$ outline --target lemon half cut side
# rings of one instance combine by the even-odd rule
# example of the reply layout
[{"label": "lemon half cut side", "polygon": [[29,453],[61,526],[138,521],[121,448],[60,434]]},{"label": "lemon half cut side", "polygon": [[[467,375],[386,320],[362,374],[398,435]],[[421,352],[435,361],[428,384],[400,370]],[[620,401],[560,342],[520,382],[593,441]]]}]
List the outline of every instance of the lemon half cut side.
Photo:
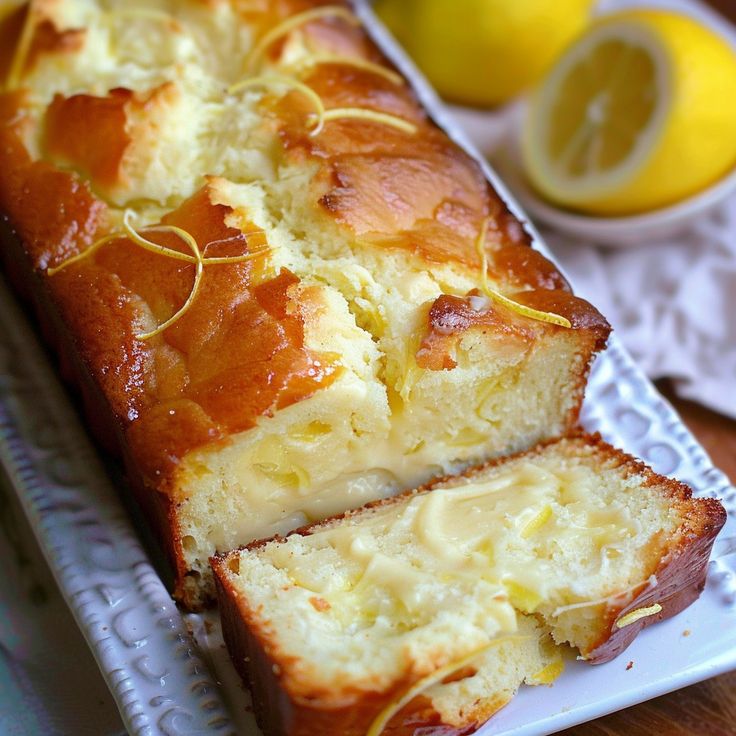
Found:
[{"label": "lemon half cut side", "polygon": [[594,214],[631,214],[669,205],[710,185],[736,164],[736,53],[716,33],[683,15],[662,11],[629,11],[600,21],[562,56],[530,102],[523,135],[523,160],[531,183],[547,200]]}]

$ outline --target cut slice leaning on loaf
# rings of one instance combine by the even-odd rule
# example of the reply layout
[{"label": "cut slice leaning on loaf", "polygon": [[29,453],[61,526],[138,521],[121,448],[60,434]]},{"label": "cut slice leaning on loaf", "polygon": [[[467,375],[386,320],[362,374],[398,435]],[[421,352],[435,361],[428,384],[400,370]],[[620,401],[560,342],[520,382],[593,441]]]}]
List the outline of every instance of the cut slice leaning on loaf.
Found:
[{"label": "cut slice leaning on loaf", "polygon": [[556,441],[320,523],[213,559],[226,641],[235,664],[253,692],[257,718],[267,736],[413,734],[435,726],[442,733],[468,733],[506,703],[521,684],[550,683],[562,669],[561,646],[566,643],[592,664],[608,661],[622,651],[643,627],[675,614],[696,599],[703,587],[710,548],[726,514],[716,499],[693,499],[687,486],[659,475],[595,437],[578,436]]}]

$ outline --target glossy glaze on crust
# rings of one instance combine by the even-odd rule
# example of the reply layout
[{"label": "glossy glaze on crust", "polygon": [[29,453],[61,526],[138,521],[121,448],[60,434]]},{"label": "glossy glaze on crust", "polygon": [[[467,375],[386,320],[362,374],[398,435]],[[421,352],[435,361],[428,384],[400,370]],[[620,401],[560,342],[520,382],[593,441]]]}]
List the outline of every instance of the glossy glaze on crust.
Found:
[{"label": "glossy glaze on crust", "polygon": [[[147,318],[160,324],[182,305],[191,290],[194,265],[151,253],[122,237],[99,249],[94,255],[45,279],[61,314],[71,330],[87,364],[121,423],[127,426],[131,447],[144,475],[164,491],[162,481],[186,452],[253,426],[258,417],[303,399],[331,381],[335,371],[330,357],[313,354],[304,347],[303,318],[291,306],[298,278],[284,271],[269,278],[260,272],[257,260],[208,267],[200,292],[191,309],[163,334],[145,342],[136,338]],[[59,265],[108,232],[107,207],[77,176],[45,162],[31,162],[18,133],[23,119],[7,112],[0,133],[0,145],[9,168],[0,177],[0,208],[14,214],[9,220],[37,270]],[[253,226],[236,229],[225,224],[232,208],[213,203],[212,186],[208,186],[161,219],[162,224],[179,226],[191,234],[200,245],[204,257],[237,256],[267,247],[263,234]],[[176,235],[160,233],[150,236],[156,242],[183,253],[187,249]]]},{"label": "glossy glaze on crust", "polygon": [[[310,110],[295,92],[273,104],[279,120],[279,132],[289,161],[311,160],[320,166],[314,182],[315,197],[327,215],[348,228],[362,240],[377,247],[403,249],[431,263],[455,262],[465,267],[480,268],[480,261],[474,246],[484,218],[489,220],[488,247],[492,251],[504,244],[528,246],[528,235],[491,189],[476,163],[428,120],[408,87],[395,85],[368,72],[344,66],[324,64],[304,79],[320,96],[326,108],[361,108],[394,115],[417,126],[414,135],[370,120],[357,128],[350,119],[329,121],[320,135],[312,138],[303,121]],[[541,263],[515,263],[517,278],[527,282],[533,279]]]},{"label": "glossy glaze on crust", "polygon": [[[693,499],[689,486],[656,474],[644,464],[603,442],[599,435],[576,434],[564,440],[573,449],[594,457],[601,465],[621,472],[623,477],[637,476],[645,486],[655,486],[685,513],[675,538],[666,542],[665,553],[654,568],[657,584],[653,587],[642,584],[644,591],[637,594],[624,606],[608,605],[603,613],[605,634],[590,650],[581,653],[589,664],[602,664],[619,655],[631,642],[642,628],[680,612],[697,598],[704,585],[707,561],[715,538],[725,521],[725,511],[718,501],[711,499]],[[253,691],[259,723],[268,736],[289,736],[308,733],[319,726],[326,733],[363,734],[373,719],[365,711],[375,716],[383,704],[371,698],[350,703],[349,715],[304,697],[295,683],[282,668],[288,668],[288,658],[279,650],[274,631],[259,610],[254,610],[228,580],[228,565],[237,561],[237,551],[211,559],[217,582],[224,635],[235,666]],[[469,733],[505,703],[499,703],[469,728],[456,732],[441,720],[422,696],[414,699],[392,719],[386,733],[421,734]],[[418,493],[442,492],[442,487],[517,458],[531,457],[560,440],[552,440],[526,452],[493,461],[455,476],[438,479],[425,486],[294,531],[290,534],[308,536],[327,524],[361,514],[365,509],[389,506]],[[655,603],[663,607],[659,614],[642,618],[627,626],[619,627],[615,623],[628,613]],[[280,537],[253,542],[246,550],[255,551]],[[407,682],[391,689],[391,700],[406,690]],[[350,718],[365,718],[359,726]]]}]

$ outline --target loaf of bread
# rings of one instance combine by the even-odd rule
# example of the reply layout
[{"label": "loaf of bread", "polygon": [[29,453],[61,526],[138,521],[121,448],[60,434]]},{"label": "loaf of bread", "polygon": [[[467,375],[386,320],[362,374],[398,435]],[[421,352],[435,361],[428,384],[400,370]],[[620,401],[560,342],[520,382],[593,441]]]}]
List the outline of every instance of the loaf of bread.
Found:
[{"label": "loaf of bread", "polygon": [[643,627],[678,613],[698,596],[703,587],[710,548],[726,517],[723,507],[714,499],[694,499],[686,485],[664,478],[595,437],[577,436],[561,439],[302,529],[283,538],[261,541],[213,559],[225,637],[235,665],[253,692],[256,715],[266,736],[417,734],[465,734],[483,722],[510,699],[520,684],[550,683],[563,669],[562,655],[553,643],[572,646],[588,663],[606,662],[622,651]]},{"label": "loaf of bread", "polygon": [[592,357],[605,343],[610,327],[591,305],[572,295],[559,271],[529,245],[528,235],[487,183],[479,167],[427,118],[408,84],[374,46],[347,5],[298,0],[255,3],[190,0],[131,3],[120,0],[32,0],[0,18],[0,73],[7,83],[0,100],[0,208],[6,223],[0,252],[10,281],[35,304],[46,337],[57,353],[63,374],[79,387],[93,436],[125,460],[129,481],[174,565],[177,597],[192,609],[208,603],[214,593],[208,556],[332,515],[494,456],[527,448],[575,426]]}]

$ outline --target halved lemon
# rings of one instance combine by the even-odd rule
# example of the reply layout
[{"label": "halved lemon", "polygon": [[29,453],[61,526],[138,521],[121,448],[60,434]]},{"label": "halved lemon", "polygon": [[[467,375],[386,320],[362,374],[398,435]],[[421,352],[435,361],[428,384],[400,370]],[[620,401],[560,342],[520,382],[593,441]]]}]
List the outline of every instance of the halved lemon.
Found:
[{"label": "halved lemon", "polygon": [[560,58],[530,102],[523,138],[523,158],[530,181],[543,196],[562,205],[597,214],[623,215],[659,208],[683,199],[716,181],[736,164],[736,53],[718,34],[689,17],[674,12],[637,10],[620,13],[600,20]]}]

